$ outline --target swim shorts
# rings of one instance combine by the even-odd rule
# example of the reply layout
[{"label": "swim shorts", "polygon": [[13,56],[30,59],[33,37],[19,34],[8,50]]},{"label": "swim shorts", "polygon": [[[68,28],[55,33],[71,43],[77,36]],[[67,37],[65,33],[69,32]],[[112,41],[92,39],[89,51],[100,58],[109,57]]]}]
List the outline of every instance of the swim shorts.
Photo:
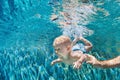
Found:
[{"label": "swim shorts", "polygon": [[83,52],[84,53],[86,53],[87,52],[84,45],[82,43],[78,43],[76,44],[72,47],[72,51],[78,51],[79,50]]}]

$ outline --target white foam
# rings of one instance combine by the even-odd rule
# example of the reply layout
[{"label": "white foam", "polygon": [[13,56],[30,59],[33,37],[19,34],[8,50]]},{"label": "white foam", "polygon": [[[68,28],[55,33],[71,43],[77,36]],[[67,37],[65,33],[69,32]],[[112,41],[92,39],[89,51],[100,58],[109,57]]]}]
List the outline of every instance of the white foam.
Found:
[{"label": "white foam", "polygon": [[63,30],[63,35],[68,35],[66,36],[72,37],[79,36],[77,37],[81,36],[85,36],[83,37],[89,36],[93,34],[93,31],[89,29],[84,25],[86,25],[90,22],[91,18],[92,15],[97,13],[95,13],[95,10],[93,5],[80,5],[82,6],[77,6],[73,8],[68,10],[67,8],[66,12],[68,13],[69,13],[69,14],[72,19],[70,22],[73,24],[67,26],[63,26],[62,32]]},{"label": "white foam", "polygon": [[69,26],[62,28],[63,34],[64,35],[68,36],[72,38],[72,37],[76,37],[77,35],[77,37],[82,36],[84,37],[89,36],[93,34],[93,31],[84,26]]}]

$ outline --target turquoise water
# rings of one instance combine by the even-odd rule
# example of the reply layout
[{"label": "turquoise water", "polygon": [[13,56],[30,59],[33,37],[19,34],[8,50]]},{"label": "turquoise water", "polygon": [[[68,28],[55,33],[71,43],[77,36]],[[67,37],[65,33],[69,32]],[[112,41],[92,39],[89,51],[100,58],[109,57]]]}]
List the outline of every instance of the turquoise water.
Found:
[{"label": "turquoise water", "polygon": [[[119,68],[115,68],[107,69],[96,68],[88,64],[84,63],[81,69],[77,70],[75,70],[70,66],[63,64],[64,63],[53,65],[55,66],[50,66],[50,62],[54,59],[56,58],[53,48],[52,43],[55,37],[56,37],[62,34],[62,30],[57,26],[59,25],[53,22],[49,19],[51,15],[54,11],[53,10],[53,6],[58,8],[58,5],[50,5],[48,4],[49,0],[0,0],[0,80],[118,80],[120,79],[120,75],[119,74],[120,70]],[[88,54],[91,54],[102,60],[112,58],[119,55],[120,49],[120,33],[120,26],[119,28],[120,22],[120,1],[118,0],[108,0],[104,1],[100,0],[100,1],[96,0],[93,4],[96,8],[97,7],[101,9],[95,13],[97,14],[92,16],[93,19],[88,23],[85,25],[90,29],[94,31],[94,33],[90,36],[85,37],[90,40],[93,43],[94,47],[90,53]],[[59,1],[62,5],[62,1],[58,0]],[[57,11],[62,10],[61,8]]]}]

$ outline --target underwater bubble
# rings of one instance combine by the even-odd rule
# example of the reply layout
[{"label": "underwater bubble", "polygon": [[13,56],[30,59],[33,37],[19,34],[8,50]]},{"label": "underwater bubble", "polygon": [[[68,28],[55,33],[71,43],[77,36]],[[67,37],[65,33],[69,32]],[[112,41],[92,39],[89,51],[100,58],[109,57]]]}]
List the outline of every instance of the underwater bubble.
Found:
[{"label": "underwater bubble", "polygon": [[63,35],[65,35],[71,37],[76,37],[77,36],[78,37],[83,36],[84,37],[91,36],[93,33],[93,31],[88,29],[87,27],[83,26],[76,26],[78,27],[74,26],[76,27],[72,26],[68,26],[70,27],[66,27],[62,29]]}]

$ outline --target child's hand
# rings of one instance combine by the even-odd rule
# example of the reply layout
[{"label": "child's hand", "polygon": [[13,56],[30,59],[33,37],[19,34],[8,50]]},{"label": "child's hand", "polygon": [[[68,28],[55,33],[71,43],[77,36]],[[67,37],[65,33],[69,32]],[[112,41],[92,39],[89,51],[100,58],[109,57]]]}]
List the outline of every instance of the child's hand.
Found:
[{"label": "child's hand", "polygon": [[79,69],[81,67],[82,63],[82,62],[77,61],[73,63],[73,68]]}]

